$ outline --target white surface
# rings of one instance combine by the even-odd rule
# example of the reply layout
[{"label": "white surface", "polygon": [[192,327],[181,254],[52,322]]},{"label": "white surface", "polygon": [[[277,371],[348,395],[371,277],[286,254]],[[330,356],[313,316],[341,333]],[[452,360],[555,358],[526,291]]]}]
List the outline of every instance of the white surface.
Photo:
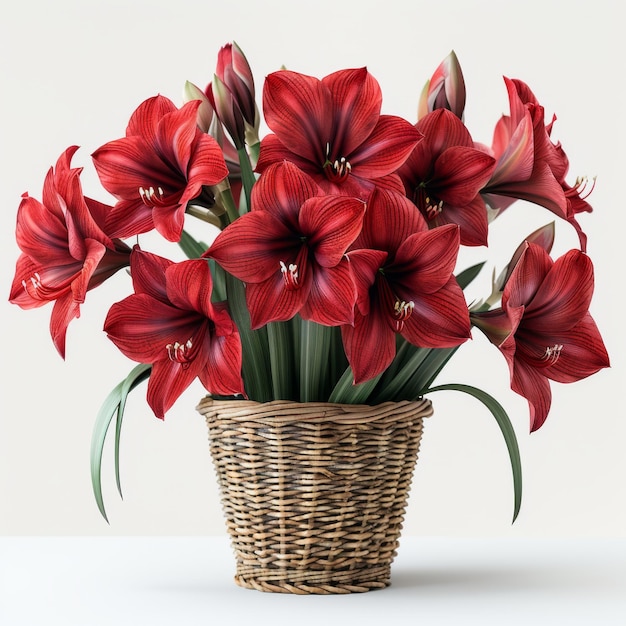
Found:
[{"label": "white surface", "polygon": [[481,540],[407,537],[403,539],[392,569],[392,585],[386,589],[342,596],[298,596],[264,593],[237,587],[232,580],[235,561],[225,538],[4,538],[0,539],[0,625],[5,626],[135,626],[139,624],[193,626],[203,624],[342,625],[397,624],[509,626],[521,625],[614,626],[626,624],[626,540]]},{"label": "white surface", "polygon": [[[204,392],[198,384],[183,396],[161,424],[144,404],[145,384],[139,388],[129,404],[122,437],[123,503],[115,492],[111,447],[105,450],[103,480],[111,527],[98,516],[89,481],[89,444],[95,416],[106,394],[133,366],[101,333],[107,307],[130,292],[128,277],[122,273],[89,294],[80,318],[69,325],[66,363],[57,356],[48,333],[50,306],[26,312],[6,302],[18,252],[14,239],[15,215],[22,192],[40,198],[45,173],[69,144],[81,145],[73,164],[85,167],[82,177],[87,195],[110,202],[97,183],[89,155],[104,142],[122,136],[130,114],[143,99],[160,92],[179,103],[186,79],[203,87],[212,78],[219,46],[234,39],[243,48],[253,68],[259,94],[265,75],[281,66],[320,77],[342,68],[366,65],[383,87],[383,112],[414,120],[421,87],[444,57],[454,48],[463,69],[467,86],[466,122],[475,140],[490,143],[493,125],[508,106],[502,75],[526,80],[556,120],[553,137],[562,141],[571,161],[571,183],[577,175],[599,175],[591,200],[595,213],[581,216],[597,275],[592,311],[608,347],[613,367],[575,385],[553,385],[553,408],[544,427],[529,437],[527,403],[510,390],[505,360],[478,334],[456,354],[439,381],[473,384],[495,395],[509,412],[520,442],[524,477],[524,498],[521,516],[511,529],[512,489],[506,448],[494,420],[478,402],[453,393],[434,394],[435,415],[427,424],[405,528],[415,535],[626,536],[624,382],[626,378],[623,304],[626,213],[623,209],[626,81],[622,80],[626,40],[616,0],[527,0],[518,3],[499,0],[317,0],[313,3],[288,0],[22,0],[4,3],[0,13],[0,291],[0,346],[0,534],[115,535],[194,535],[222,533],[223,524],[202,421],[193,408]],[[483,282],[488,284],[493,264],[501,268],[521,238],[553,218],[549,212],[518,204],[495,222],[489,250],[476,250],[471,261],[489,259]],[[577,239],[568,224],[557,222],[556,254],[563,254]],[[153,249],[176,259],[176,245]]]}]

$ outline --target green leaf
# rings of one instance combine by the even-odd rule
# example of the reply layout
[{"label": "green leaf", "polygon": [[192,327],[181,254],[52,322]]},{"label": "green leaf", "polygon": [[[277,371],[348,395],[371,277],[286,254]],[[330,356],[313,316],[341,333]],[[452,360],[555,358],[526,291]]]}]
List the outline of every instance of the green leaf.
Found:
[{"label": "green leaf", "polygon": [[485,262],[481,262],[462,271],[456,277],[457,282],[462,289],[465,289],[476,277],[478,275],[485,264]]},{"label": "green leaf", "polygon": [[250,318],[246,303],[245,288],[244,284],[229,273],[225,271],[226,289],[230,313],[238,329],[242,346],[242,373],[248,397],[252,400],[259,402],[266,402],[271,400],[272,393],[271,378],[269,374],[271,370],[268,340],[266,327],[255,330],[251,329]]},{"label": "green leaf", "polygon": [[371,394],[383,374],[380,374],[371,379],[357,385],[353,385],[354,376],[351,368],[347,367],[342,376],[335,386],[330,396],[328,401],[345,404],[367,404]]},{"label": "green leaf", "polygon": [[135,367],[124,380],[119,383],[108,395],[102,405],[97,416],[92,435],[90,455],[91,478],[94,495],[99,509],[104,519],[108,522],[102,497],[101,468],[103,448],[107,433],[113,417],[117,415],[116,426],[115,455],[116,483],[121,496],[121,490],[119,476],[119,450],[120,432],[127,396],[138,384],[149,377],[152,366],[145,364],[140,364]]},{"label": "green leaf", "polygon": [[514,490],[514,503],[513,524],[519,513],[521,507],[522,493],[522,470],[518,444],[514,429],[505,410],[497,400],[487,393],[479,389],[472,386],[460,384],[444,384],[427,390],[425,393],[429,393],[448,390],[459,391],[471,395],[483,403],[490,411],[496,420],[502,432],[509,454],[512,470]]},{"label": "green leaf", "polygon": [[294,372],[294,365],[293,336],[290,322],[270,322],[267,326],[273,395],[273,399],[290,400],[296,400],[296,388]]},{"label": "green leaf", "polygon": [[330,383],[328,375],[328,364],[331,342],[331,327],[324,326],[308,320],[302,320],[300,328],[300,402],[309,402],[324,401],[330,391]]},{"label": "green leaf", "polygon": [[392,401],[397,401],[404,398],[400,395],[403,389],[410,379],[416,375],[416,372],[421,371],[422,363],[434,349],[428,348],[420,348],[413,346],[408,346],[402,350],[404,351],[402,356],[404,364],[391,376],[384,376],[379,387],[376,392],[375,399],[376,402]]},{"label": "green leaf", "polygon": [[221,302],[226,300],[227,296],[225,271],[223,269],[214,259],[209,259],[208,261],[213,282],[212,298],[212,302]]},{"label": "green leaf", "polygon": [[187,231],[183,230],[181,236],[181,238],[178,243],[181,249],[189,259],[195,259],[200,258],[207,248],[207,245],[194,239]]},{"label": "green leaf", "polygon": [[241,176],[244,194],[246,211],[251,211],[251,192],[256,180],[256,178],[251,164],[250,157],[247,152],[245,147],[237,150],[238,154],[241,171]]}]

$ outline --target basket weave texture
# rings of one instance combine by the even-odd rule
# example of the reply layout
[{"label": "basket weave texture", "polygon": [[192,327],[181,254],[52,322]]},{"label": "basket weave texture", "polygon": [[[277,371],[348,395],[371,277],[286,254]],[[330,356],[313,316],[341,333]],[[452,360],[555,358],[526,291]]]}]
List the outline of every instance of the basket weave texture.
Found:
[{"label": "basket weave texture", "polygon": [[207,420],[211,453],[221,492],[222,506],[236,561],[235,583],[243,587],[272,592],[319,594],[362,592],[387,586],[390,581],[390,566],[396,554],[410,486],[421,439],[424,418],[432,414],[431,401],[386,403],[375,406],[277,401],[262,403],[240,400],[217,401],[207,395],[196,408]]}]

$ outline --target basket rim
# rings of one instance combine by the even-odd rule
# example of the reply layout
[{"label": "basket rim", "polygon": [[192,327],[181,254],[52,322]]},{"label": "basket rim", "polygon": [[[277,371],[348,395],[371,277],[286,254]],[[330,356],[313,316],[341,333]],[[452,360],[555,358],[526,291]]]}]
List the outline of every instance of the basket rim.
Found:
[{"label": "basket rim", "polygon": [[352,423],[363,423],[388,419],[395,421],[408,417],[415,418],[425,418],[434,414],[431,400],[424,398],[414,401],[403,400],[395,402],[390,401],[374,405],[360,404],[346,404],[327,402],[300,402],[285,400],[275,400],[263,403],[245,399],[217,400],[207,393],[195,409],[208,420],[217,416],[221,419],[229,419],[236,422],[256,421],[271,424],[297,422],[331,422],[347,424]]}]

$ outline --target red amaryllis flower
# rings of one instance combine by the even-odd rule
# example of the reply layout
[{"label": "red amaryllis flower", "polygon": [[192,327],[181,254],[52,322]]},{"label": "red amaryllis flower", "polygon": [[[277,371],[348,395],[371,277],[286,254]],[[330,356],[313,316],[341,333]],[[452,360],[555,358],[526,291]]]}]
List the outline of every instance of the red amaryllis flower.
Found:
[{"label": "red amaryllis flower", "polygon": [[586,178],[578,179],[572,187],[566,180],[569,169],[569,160],[560,142],[554,143],[550,137],[556,117],[554,114],[550,123],[545,124],[544,107],[540,104],[535,95],[526,83],[517,79],[507,81],[508,90],[516,94],[519,99],[532,113],[534,122],[534,132],[539,149],[541,158],[546,160],[555,178],[563,190],[566,201],[565,219],[574,227],[578,235],[582,250],[585,251],[587,238],[576,218],[577,214],[583,212],[591,212],[593,207],[585,200],[592,190],[586,189]]},{"label": "red amaryllis flower", "polygon": [[196,116],[200,101],[188,102],[179,110],[168,98],[157,96],[144,101],[132,115],[126,131],[126,137],[108,143],[96,150],[92,156],[102,185],[119,200],[107,217],[106,228],[111,236],[128,237],[155,229],[169,241],[178,241],[182,231],[186,206],[190,201],[201,202],[202,188],[217,184],[227,177],[228,172],[221,149],[215,140],[197,127]]},{"label": "red amaryllis flower", "polygon": [[238,218],[220,233],[205,255],[214,259],[227,271],[246,283],[246,298],[253,328],[258,328],[271,321],[286,321],[299,312],[302,318],[326,325],[352,323],[356,292],[350,265],[344,253],[360,232],[366,205],[358,199],[334,195],[325,195],[312,179],[289,162],[281,162],[268,168],[252,188],[252,211]]},{"label": "red amaryllis flower", "polygon": [[402,185],[394,173],[406,159],[422,136],[408,121],[399,117],[380,114],[382,99],[381,91],[378,83],[365,68],[338,71],[320,80],[316,78],[285,70],[270,74],[264,83],[263,108],[266,121],[273,133],[262,139],[257,171],[263,172],[270,164],[284,160],[292,161],[313,178],[327,193],[342,194],[366,199],[374,184],[402,191]]},{"label": "red amaryllis flower", "polygon": [[539,245],[528,243],[504,288],[501,308],[471,315],[471,320],[503,353],[509,366],[511,377],[511,388],[528,400],[530,411],[530,429],[535,432],[545,421],[551,405],[551,391],[548,380],[567,383],[580,380],[609,365],[609,358],[597,327],[588,310],[593,291],[593,269],[591,260],[579,250],[572,250],[553,262],[545,250]]},{"label": "red amaryllis flower", "polygon": [[[354,374],[355,383],[363,382],[384,371],[394,358],[396,346],[395,336],[398,332],[409,342],[419,347],[442,348],[460,345],[470,336],[469,314],[463,293],[452,273],[454,269],[459,248],[459,228],[455,224],[429,230],[422,217],[409,200],[402,195],[386,190],[376,190],[372,194],[364,220],[363,230],[349,254],[358,289],[354,326],[341,326],[345,351]],[[363,251],[370,252],[380,251],[377,257],[371,254],[361,257]]]},{"label": "red amaryllis flower", "polygon": [[460,225],[460,244],[471,246],[487,245],[488,226],[486,205],[478,193],[492,175],[496,160],[482,150],[475,148],[470,133],[460,119],[448,109],[437,109],[418,121],[416,127],[425,137],[417,145],[407,160],[398,171],[403,182],[406,196],[414,202],[426,219],[430,228],[452,223]]},{"label": "red amaryllis flower", "polygon": [[136,247],[131,254],[131,273],[135,293],[112,306],[105,321],[104,330],[123,354],[138,362],[153,364],[147,391],[148,403],[157,417],[163,419],[165,414],[183,392],[197,377],[210,393],[228,395],[244,393],[244,386],[241,377],[242,352],[239,334],[227,311],[226,303],[211,303],[212,281],[208,264],[205,260],[193,260],[177,263],[140,250]]},{"label": "red amaryllis flower", "polygon": [[526,84],[519,80],[504,78],[510,105],[510,116],[502,116],[494,131],[492,150],[497,162],[494,174],[482,191],[483,196],[491,207],[501,212],[507,208],[518,198],[543,206],[571,224],[578,233],[582,251],[586,250],[586,237],[576,219],[578,213],[592,211],[591,207],[582,195],[584,191],[584,181],[580,180],[572,187],[564,180],[570,166],[567,157],[559,143],[553,143],[550,137],[555,117],[546,126],[544,109]]},{"label": "red amaryllis flower", "polygon": [[18,209],[16,233],[16,240],[22,252],[17,262],[9,300],[24,309],[35,308],[54,301],[50,322],[50,332],[57,351],[64,359],[67,328],[72,319],[80,316],[80,306],[85,300],[86,292],[100,284],[119,269],[129,264],[130,248],[120,240],[109,238],[101,229],[96,221],[108,207],[83,196],[80,180],[81,168],[70,168],[71,158],[78,148],[74,146],[67,149],[58,159],[55,167],[50,169],[45,179],[41,203],[25,193]]}]

